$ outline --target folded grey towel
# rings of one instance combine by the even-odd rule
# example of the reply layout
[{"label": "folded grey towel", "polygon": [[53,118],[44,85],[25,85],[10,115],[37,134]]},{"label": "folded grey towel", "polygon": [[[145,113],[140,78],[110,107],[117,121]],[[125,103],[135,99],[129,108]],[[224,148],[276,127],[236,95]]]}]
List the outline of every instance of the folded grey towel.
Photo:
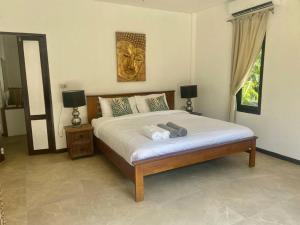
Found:
[{"label": "folded grey towel", "polygon": [[183,137],[187,135],[187,129],[183,127],[177,125],[171,122],[168,122],[166,125],[171,128],[175,129],[177,132],[177,136],[179,137]]},{"label": "folded grey towel", "polygon": [[164,124],[157,124],[157,126],[170,132],[170,138],[174,138],[178,137],[178,131],[175,129],[168,126]]}]

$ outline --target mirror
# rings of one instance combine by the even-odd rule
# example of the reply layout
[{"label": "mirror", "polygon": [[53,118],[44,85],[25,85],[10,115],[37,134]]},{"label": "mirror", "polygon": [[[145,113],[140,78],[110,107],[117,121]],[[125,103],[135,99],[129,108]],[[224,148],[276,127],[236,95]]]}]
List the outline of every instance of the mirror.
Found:
[{"label": "mirror", "polygon": [[0,35],[0,107],[7,107],[5,108],[14,107],[23,107],[22,89],[21,80],[20,68],[19,59],[17,39],[16,35]]}]

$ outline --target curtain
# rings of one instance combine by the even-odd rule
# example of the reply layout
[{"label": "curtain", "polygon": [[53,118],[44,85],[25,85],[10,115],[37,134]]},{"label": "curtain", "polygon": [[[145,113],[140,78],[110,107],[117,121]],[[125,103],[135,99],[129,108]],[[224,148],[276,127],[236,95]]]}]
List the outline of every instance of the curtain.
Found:
[{"label": "curtain", "polygon": [[0,107],[1,109],[4,104],[4,96],[3,98],[4,86],[3,72],[2,65],[2,59],[0,56]]},{"label": "curtain", "polygon": [[[4,95],[4,85],[3,72],[2,65],[3,60],[0,54],[0,108],[3,108],[4,104],[5,106]],[[3,133],[3,124],[1,115],[0,117],[0,135],[4,134]]]},{"label": "curtain", "polygon": [[260,12],[242,17],[232,20],[233,28],[233,39],[232,62],[231,71],[230,94],[230,106],[229,119],[231,122],[235,122],[236,116],[236,95],[243,86],[248,79],[249,78],[251,69],[259,55],[266,32],[269,10]]}]

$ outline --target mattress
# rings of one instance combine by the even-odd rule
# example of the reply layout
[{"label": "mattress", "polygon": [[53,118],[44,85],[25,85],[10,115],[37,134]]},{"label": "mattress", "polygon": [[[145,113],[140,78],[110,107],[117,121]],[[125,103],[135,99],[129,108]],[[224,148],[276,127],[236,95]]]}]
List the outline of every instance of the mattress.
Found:
[{"label": "mattress", "polygon": [[[133,165],[133,162],[150,158],[178,152],[200,147],[199,148],[211,145],[224,143],[241,139],[253,137],[254,135],[253,131],[246,127],[240,125],[196,115],[192,115],[185,111],[177,110],[170,110],[168,111],[164,111],[134,114],[118,117],[103,117],[92,120],[92,124],[95,136],[100,139],[111,148],[119,155],[125,159],[129,164]],[[166,123],[168,122],[172,122],[184,127],[188,130],[188,136],[158,141],[153,141],[142,134],[142,128],[146,125],[155,125],[159,123]]]}]

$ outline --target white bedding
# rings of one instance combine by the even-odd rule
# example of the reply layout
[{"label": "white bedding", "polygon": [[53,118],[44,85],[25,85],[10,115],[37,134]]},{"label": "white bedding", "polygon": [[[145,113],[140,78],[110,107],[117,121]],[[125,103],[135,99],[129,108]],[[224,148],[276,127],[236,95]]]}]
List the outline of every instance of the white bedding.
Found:
[{"label": "white bedding", "polygon": [[[130,164],[136,161],[153,157],[200,147],[227,142],[254,136],[253,131],[246,127],[235,124],[200,116],[190,114],[184,111],[178,110],[172,110],[168,111],[164,111],[134,114],[118,117],[104,117],[92,120],[92,125],[94,128],[94,135],[100,139],[113,149]],[[170,121],[188,129],[188,136],[160,141],[153,141],[142,134],[142,130],[143,126],[169,122]]]}]

